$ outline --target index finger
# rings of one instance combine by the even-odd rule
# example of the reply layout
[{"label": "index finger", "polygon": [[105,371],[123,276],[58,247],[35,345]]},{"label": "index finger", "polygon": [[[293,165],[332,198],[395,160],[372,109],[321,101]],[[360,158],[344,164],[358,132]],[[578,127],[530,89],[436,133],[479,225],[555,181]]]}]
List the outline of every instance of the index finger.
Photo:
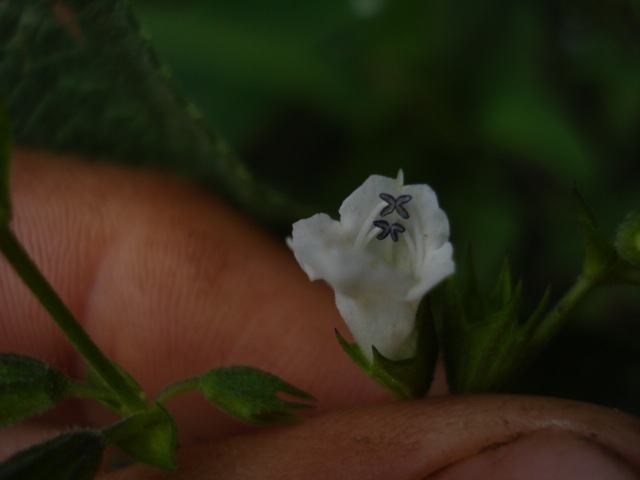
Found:
[{"label": "index finger", "polygon": [[[218,200],[188,184],[154,173],[18,150],[14,157],[12,192],[15,210],[13,228],[51,283],[105,353],[128,370],[151,395],[170,382],[198,374],[217,366],[236,364],[251,365],[273,373],[319,398],[319,411],[375,401],[386,396],[345,357],[332,334],[334,326],[346,331],[334,306],[331,292],[323,285],[309,282],[283,243],[272,238]],[[84,364],[13,272],[3,262],[0,267],[0,349],[34,356],[59,365],[73,376],[81,377]],[[187,440],[195,438],[216,438],[241,427],[213,409],[198,396],[188,394],[169,403]],[[87,420],[99,423],[110,417],[104,410],[92,404],[83,407]]]}]

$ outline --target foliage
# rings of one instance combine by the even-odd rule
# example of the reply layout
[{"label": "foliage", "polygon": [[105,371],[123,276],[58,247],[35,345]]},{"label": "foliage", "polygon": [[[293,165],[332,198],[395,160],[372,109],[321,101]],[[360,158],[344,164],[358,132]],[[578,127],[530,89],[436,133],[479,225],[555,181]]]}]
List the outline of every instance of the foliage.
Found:
[{"label": "foliage", "polygon": [[285,209],[282,196],[258,183],[202,117],[198,110],[178,90],[169,71],[160,61],[149,43],[141,34],[126,0],[70,0],[53,4],[39,0],[8,0],[0,3],[0,90],[5,96],[15,128],[16,143],[26,146],[79,154],[89,158],[107,157],[131,164],[153,165],[198,179],[204,184],[225,192],[247,208],[266,218],[281,215],[276,208]]}]

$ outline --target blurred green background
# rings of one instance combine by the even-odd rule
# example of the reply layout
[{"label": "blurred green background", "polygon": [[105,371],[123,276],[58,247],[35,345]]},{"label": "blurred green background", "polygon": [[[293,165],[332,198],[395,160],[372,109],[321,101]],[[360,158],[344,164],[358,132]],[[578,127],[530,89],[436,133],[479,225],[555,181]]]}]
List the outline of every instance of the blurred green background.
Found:
[{"label": "blurred green background", "polygon": [[[321,2],[285,0],[136,1],[137,17],[184,89],[254,172],[301,202],[310,203],[335,216],[341,200],[373,172],[392,176],[402,167],[408,183],[429,183],[438,192],[441,204],[448,214],[459,261],[472,242],[480,276],[488,288],[506,251],[517,274],[524,276],[526,297],[532,306],[549,282],[556,296],[572,283],[580,268],[582,246],[569,194],[574,181],[610,237],[627,211],[640,205],[640,1],[585,2],[569,1],[511,1],[325,0]],[[575,315],[570,326],[511,390],[564,396],[603,403],[640,414],[640,294],[637,288],[618,287],[596,292]]]}]

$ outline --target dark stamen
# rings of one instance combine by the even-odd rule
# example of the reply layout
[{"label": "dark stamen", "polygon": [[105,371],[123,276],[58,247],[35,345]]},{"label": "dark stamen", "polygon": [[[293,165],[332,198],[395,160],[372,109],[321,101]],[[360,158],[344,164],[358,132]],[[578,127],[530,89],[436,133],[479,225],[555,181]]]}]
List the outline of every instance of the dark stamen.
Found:
[{"label": "dark stamen", "polygon": [[385,216],[390,214],[396,211],[401,218],[405,219],[409,219],[409,214],[405,208],[404,205],[408,203],[412,199],[412,195],[400,195],[397,199],[391,195],[386,193],[382,193],[378,196],[388,204],[385,206],[380,213],[380,216]]}]

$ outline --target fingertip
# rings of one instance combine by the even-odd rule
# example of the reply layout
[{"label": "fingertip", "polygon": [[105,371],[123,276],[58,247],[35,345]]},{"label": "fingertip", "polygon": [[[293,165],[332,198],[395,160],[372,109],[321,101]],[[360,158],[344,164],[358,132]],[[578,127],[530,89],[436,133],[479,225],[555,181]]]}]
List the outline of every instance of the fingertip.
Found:
[{"label": "fingertip", "polygon": [[[395,402],[328,414],[297,425],[256,431],[210,444],[185,449],[178,453],[180,468],[172,475],[175,480],[216,478],[235,479],[318,479],[335,478],[348,479],[397,480],[422,478],[491,480],[505,478],[529,479],[592,478],[598,473],[605,474],[601,478],[624,479],[636,477],[640,471],[640,420],[612,410],[576,402],[544,398],[500,396],[445,397],[412,401]],[[143,466],[136,466],[113,474],[111,478],[121,480],[131,478],[160,479],[163,474]],[[556,470],[571,477],[552,476]],[[574,477],[583,473],[592,476]]]},{"label": "fingertip", "polygon": [[452,464],[430,475],[431,480],[464,480],[472,478],[498,480],[578,480],[633,480],[638,478],[636,471],[614,451],[586,437],[570,432],[555,430],[543,430],[518,437],[512,441],[489,446],[476,455]]},{"label": "fingertip", "polygon": [[[319,411],[372,402],[388,397],[341,352],[331,332],[341,322],[330,291],[318,282],[310,283],[283,242],[273,238],[215,197],[188,183],[153,172],[17,149],[13,171],[12,188],[15,210],[13,228],[47,278],[106,355],[130,371],[151,396],[168,384],[219,366],[243,363],[269,371],[319,398]],[[42,308],[8,268],[0,268],[0,314],[0,348],[34,356],[53,363],[76,378],[83,378],[83,363]],[[241,428],[194,394],[171,402],[185,438],[218,438]],[[98,424],[111,419],[100,406],[87,406],[88,419]]]}]

